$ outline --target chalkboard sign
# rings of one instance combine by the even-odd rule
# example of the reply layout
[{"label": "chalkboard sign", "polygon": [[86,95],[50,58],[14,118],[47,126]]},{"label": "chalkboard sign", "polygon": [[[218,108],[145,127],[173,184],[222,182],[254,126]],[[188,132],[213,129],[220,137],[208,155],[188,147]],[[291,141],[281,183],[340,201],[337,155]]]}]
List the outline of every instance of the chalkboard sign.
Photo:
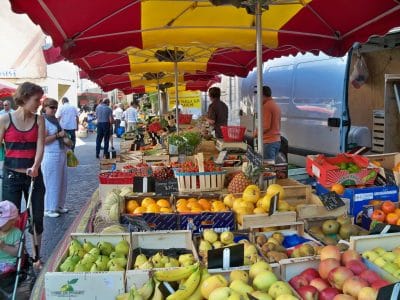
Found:
[{"label": "chalkboard sign", "polygon": [[246,153],[246,156],[247,158],[254,166],[261,167],[263,166],[263,159],[261,155],[255,152],[254,151],[252,147],[248,146]]},{"label": "chalkboard sign", "polygon": [[[244,244],[240,243],[233,246],[215,249],[209,250],[207,255],[208,263],[208,269],[222,268],[226,267],[226,268],[243,266],[244,262]],[[225,262],[224,260],[225,257]]]},{"label": "chalkboard sign", "polygon": [[393,170],[389,169],[387,169],[385,168],[384,170],[386,182],[386,185],[397,185],[394,174]]},{"label": "chalkboard sign", "polygon": [[275,213],[278,209],[279,195],[279,193],[276,194],[271,198],[269,210],[268,215],[270,216]]},{"label": "chalkboard sign", "polygon": [[340,207],[344,206],[345,204],[344,202],[337,193],[333,192],[329,192],[325,194],[323,194],[319,196],[323,204],[326,208],[328,210],[333,210]]},{"label": "chalkboard sign", "polygon": [[155,184],[155,192],[157,195],[168,196],[174,193],[177,193],[178,191],[178,184],[177,179],[168,179],[170,180],[160,181],[156,181]]}]

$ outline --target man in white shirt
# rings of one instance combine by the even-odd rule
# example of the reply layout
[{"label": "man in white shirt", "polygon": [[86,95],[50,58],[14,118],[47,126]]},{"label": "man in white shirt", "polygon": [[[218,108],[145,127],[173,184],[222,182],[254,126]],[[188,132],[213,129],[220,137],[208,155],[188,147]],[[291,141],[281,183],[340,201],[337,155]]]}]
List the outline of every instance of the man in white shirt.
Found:
[{"label": "man in white shirt", "polygon": [[71,148],[73,152],[75,147],[76,142],[76,138],[75,131],[78,129],[79,115],[78,109],[70,104],[68,98],[64,97],[62,99],[62,103],[63,105],[58,109],[56,113],[56,117],[57,117],[63,130],[68,134],[71,139],[73,143],[72,147]]},{"label": "man in white shirt", "polygon": [[129,108],[124,112],[124,119],[126,123],[127,132],[133,131],[135,128],[137,121],[137,117],[138,113],[136,107],[135,107],[136,105],[134,101],[132,101]]},{"label": "man in white shirt", "polygon": [[115,106],[118,106],[114,109],[113,113],[114,121],[115,121],[114,126],[114,134],[118,135],[117,131],[120,126],[123,115],[123,111],[124,112],[122,108],[123,107],[122,103],[120,103]]},{"label": "man in white shirt", "polygon": [[2,114],[7,114],[15,111],[11,108],[11,104],[10,101],[6,100],[1,104],[3,104],[3,108],[0,112],[0,116]]}]

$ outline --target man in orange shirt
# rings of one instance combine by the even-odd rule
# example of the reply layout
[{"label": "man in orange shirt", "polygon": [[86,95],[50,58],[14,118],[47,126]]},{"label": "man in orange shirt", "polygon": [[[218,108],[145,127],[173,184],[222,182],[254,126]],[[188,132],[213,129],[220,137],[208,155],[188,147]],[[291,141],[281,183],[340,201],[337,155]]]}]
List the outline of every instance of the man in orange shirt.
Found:
[{"label": "man in orange shirt", "polygon": [[264,145],[263,154],[265,160],[275,160],[279,152],[281,144],[281,138],[280,134],[281,124],[281,111],[279,105],[273,100],[271,90],[269,86],[263,86],[263,141]]}]

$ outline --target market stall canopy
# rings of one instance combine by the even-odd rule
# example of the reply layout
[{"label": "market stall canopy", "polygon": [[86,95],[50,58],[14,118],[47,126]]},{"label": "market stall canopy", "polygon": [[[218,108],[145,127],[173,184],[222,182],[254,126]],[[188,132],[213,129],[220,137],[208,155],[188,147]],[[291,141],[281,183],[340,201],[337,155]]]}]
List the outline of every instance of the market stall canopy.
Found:
[{"label": "market stall canopy", "polygon": [[0,98],[3,98],[12,96],[15,92],[18,86],[10,82],[3,80],[0,79]]},{"label": "market stall canopy", "polygon": [[[33,22],[41,26],[44,32],[51,36],[55,46],[60,47],[64,56],[69,60],[87,56],[95,51],[114,52],[131,47],[142,49],[153,49],[171,45],[181,47],[200,45],[210,48],[238,47],[247,50],[254,50],[256,37],[255,16],[248,13],[252,1],[226,0],[199,1],[185,0],[174,1],[162,0],[133,1],[129,0],[101,0],[95,1],[85,0],[56,1],[52,0],[14,0],[10,2],[15,13],[27,13]],[[262,37],[263,45],[268,48],[277,48],[289,45],[298,51],[307,51],[320,50],[331,56],[343,56],[356,41],[366,42],[371,34],[382,35],[400,24],[400,4],[393,0],[338,0],[334,1],[320,0],[271,0],[262,1],[264,8],[269,8],[263,12],[262,25]],[[220,4],[233,4],[225,6],[213,6]]]}]

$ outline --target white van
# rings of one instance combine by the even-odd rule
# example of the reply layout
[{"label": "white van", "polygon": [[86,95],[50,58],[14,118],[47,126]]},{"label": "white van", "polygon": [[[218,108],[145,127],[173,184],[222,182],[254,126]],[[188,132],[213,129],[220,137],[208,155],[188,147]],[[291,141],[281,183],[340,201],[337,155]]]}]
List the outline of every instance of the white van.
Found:
[{"label": "white van", "polygon": [[[391,44],[384,38],[375,38],[370,40],[369,44],[365,44],[341,58],[334,58],[321,54],[317,56],[310,54],[303,54],[271,60],[264,63],[263,78],[265,84],[271,87],[273,97],[281,107],[282,113],[282,135],[289,140],[289,162],[304,166],[305,156],[309,154],[323,153],[330,155],[346,151],[353,146],[366,146],[379,152],[400,151],[400,108],[396,110],[395,100],[391,101],[387,98],[395,98],[393,86],[400,85],[400,66],[400,52],[398,35],[392,35]],[[239,94],[241,114],[241,124],[247,127],[248,136],[252,135],[256,118],[254,102],[256,104],[256,72],[252,71],[247,78],[239,80]],[[349,77],[356,59],[360,54],[364,57],[370,75],[366,83],[358,89],[349,84]],[[374,131],[374,113],[379,120],[386,123],[385,130],[378,135]],[[387,81],[390,76],[392,82]]]}]

